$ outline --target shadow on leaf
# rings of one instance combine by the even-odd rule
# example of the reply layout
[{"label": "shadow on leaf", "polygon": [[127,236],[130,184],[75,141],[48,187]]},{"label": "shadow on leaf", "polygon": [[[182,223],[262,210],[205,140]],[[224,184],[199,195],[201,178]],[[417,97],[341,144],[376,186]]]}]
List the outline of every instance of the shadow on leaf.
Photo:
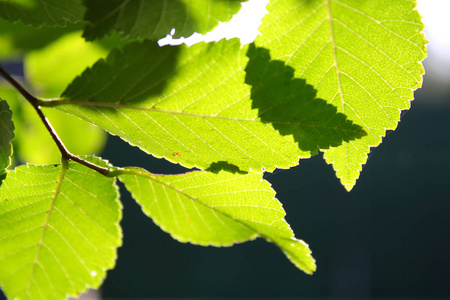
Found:
[{"label": "shadow on leaf", "polygon": [[258,109],[258,116],[263,122],[270,123],[281,135],[292,135],[302,151],[310,151],[312,155],[317,154],[319,149],[325,149],[338,146],[344,142],[363,137],[366,133],[361,126],[355,124],[342,113],[338,113],[336,107],[321,99],[316,98],[317,91],[303,79],[294,78],[294,69],[286,65],[281,61],[272,61],[268,49],[258,48],[251,44],[247,53],[249,60],[246,70],[246,83],[252,86],[251,92],[252,108]]},{"label": "shadow on leaf", "polygon": [[[116,48],[109,54],[106,60],[102,59],[96,62],[93,67],[86,69],[81,76],[77,77],[68,87],[61,96],[72,100],[83,100],[88,99],[91,101],[125,104],[141,102],[153,95],[157,95],[162,93],[167,84],[167,82],[175,72],[175,68],[179,51],[179,47],[159,47],[158,44],[152,41],[146,41],[142,42],[133,42],[128,44],[122,49]],[[102,85],[101,89],[97,88]]]},{"label": "shadow on leaf", "polygon": [[247,174],[248,172],[243,171],[239,169],[240,168],[235,165],[231,164],[225,161],[218,161],[220,162],[215,162],[211,164],[209,168],[205,169],[205,171],[211,172],[217,174],[221,171],[226,171],[235,174]]}]

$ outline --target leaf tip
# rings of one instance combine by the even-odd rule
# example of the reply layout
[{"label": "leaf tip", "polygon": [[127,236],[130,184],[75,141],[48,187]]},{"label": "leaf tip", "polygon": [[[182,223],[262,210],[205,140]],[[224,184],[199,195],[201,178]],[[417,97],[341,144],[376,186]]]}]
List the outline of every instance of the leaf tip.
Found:
[{"label": "leaf tip", "polygon": [[354,185],[354,184],[343,183],[343,185],[346,191],[349,192],[353,189]]},{"label": "leaf tip", "polygon": [[339,177],[341,183],[344,188],[347,192],[349,192],[353,189],[356,184],[357,179],[359,178],[360,172],[359,170],[356,177],[352,176],[346,177]]}]

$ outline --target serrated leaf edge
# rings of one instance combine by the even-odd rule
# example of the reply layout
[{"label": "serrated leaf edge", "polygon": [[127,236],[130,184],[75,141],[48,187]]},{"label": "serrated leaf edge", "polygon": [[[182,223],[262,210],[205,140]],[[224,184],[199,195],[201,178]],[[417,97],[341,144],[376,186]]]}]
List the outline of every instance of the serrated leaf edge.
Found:
[{"label": "serrated leaf edge", "polygon": [[[140,206],[145,215],[152,219],[154,223],[176,240],[184,243],[188,242],[195,245],[222,247],[227,247],[253,240],[259,237],[264,239],[276,245],[288,258],[295,265],[306,273],[311,275],[315,270],[315,260],[311,255],[311,251],[307,243],[302,240],[296,238],[290,224],[285,219],[286,213],[281,202],[275,197],[276,193],[269,182],[261,178],[260,180],[268,185],[269,190],[273,193],[273,197],[280,205],[280,209],[285,214],[281,220],[286,226],[291,235],[290,239],[279,238],[291,242],[297,242],[305,246],[308,253],[306,255],[314,264],[314,268],[312,269],[307,266],[307,264],[301,264],[296,262],[292,257],[287,250],[279,245],[269,237],[259,233],[253,227],[233,218],[227,214],[204,203],[197,198],[188,194],[166,182],[158,180],[158,176],[168,177],[179,176],[182,174],[174,175],[156,175],[142,169],[134,169],[135,173],[126,173],[131,175],[140,176],[152,180],[169,188],[179,193],[219,214],[233,221],[238,223],[242,226],[256,232],[253,236],[249,238],[227,244],[226,243],[222,244],[212,242],[208,243],[202,243],[194,242],[190,239],[184,239],[177,235],[172,233],[164,226],[153,219],[150,214],[139,202],[135,194],[131,191],[129,191],[134,199]],[[193,171],[184,174],[190,174],[206,172],[207,171]],[[117,177],[122,181],[120,176]]]}]

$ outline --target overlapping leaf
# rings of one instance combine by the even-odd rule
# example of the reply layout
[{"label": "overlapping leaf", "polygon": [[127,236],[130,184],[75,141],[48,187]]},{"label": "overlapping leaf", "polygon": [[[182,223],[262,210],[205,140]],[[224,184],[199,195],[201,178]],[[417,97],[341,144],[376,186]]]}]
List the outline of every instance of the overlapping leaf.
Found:
[{"label": "overlapping leaf", "polygon": [[65,26],[67,21],[75,23],[82,20],[85,9],[80,0],[29,0],[25,1],[21,0],[0,0],[0,17],[11,22],[15,22],[19,21],[28,25],[41,26],[41,25],[56,26]]},{"label": "overlapping leaf", "polygon": [[173,27],[175,30],[174,37],[189,36],[195,32],[201,33],[205,33],[218,25],[219,21],[226,22],[240,9],[242,0],[167,0],[163,1],[159,0],[87,0],[85,3],[87,7],[86,20],[90,22],[86,27],[84,35],[87,40],[93,40],[111,32],[116,31],[124,35],[134,38],[160,39],[170,33]]},{"label": "overlapping leaf", "polygon": [[121,231],[118,223],[121,217],[121,206],[118,200],[118,191],[113,178],[108,178],[76,163],[59,165],[35,166],[31,165],[18,167],[14,171],[10,171],[0,190],[0,285],[5,294],[12,299],[62,299],[69,295],[75,296],[89,287],[97,288],[104,279],[107,270],[115,265],[116,249],[121,243]]},{"label": "overlapping leaf", "polygon": [[304,79],[318,90],[318,96],[335,105],[352,120],[364,127],[368,135],[358,140],[348,142],[325,152],[326,161],[332,164],[343,184],[348,190],[352,188],[371,148],[379,144],[387,129],[395,129],[400,117],[400,110],[408,109],[413,98],[413,90],[421,87],[423,69],[420,63],[425,57],[425,40],[420,16],[415,9],[415,0],[398,1],[394,0],[373,0],[369,1],[347,0],[272,0],[268,6],[269,14],[264,18],[260,36],[256,40],[257,45],[269,49],[272,58],[282,60],[295,69],[295,76]]},{"label": "overlapping leaf", "polygon": [[12,121],[12,113],[9,108],[8,103],[4,100],[0,100],[0,185],[6,173],[6,168],[10,165],[11,161],[12,150],[12,146],[11,142],[14,137],[14,125]]},{"label": "overlapping leaf", "polygon": [[139,169],[124,169],[128,174],[118,176],[136,200],[142,207],[144,212],[150,217],[165,231],[169,232],[174,238],[183,242],[204,245],[228,246],[258,237],[262,237],[276,244],[297,267],[308,273],[312,273],[315,269],[315,262],[307,245],[302,241],[295,239],[292,231],[284,219],[285,213],[280,203],[275,197],[275,192],[271,189],[270,184],[262,179],[262,174],[258,173],[241,174],[221,171],[216,174],[209,172],[194,172],[181,175],[154,175]]},{"label": "overlapping leaf", "polygon": [[248,52],[249,62],[246,68],[246,83],[252,86],[251,94],[252,108],[258,109],[258,117],[264,122],[272,123],[273,127],[283,135],[292,135],[302,151],[309,151],[314,154],[320,149],[324,149],[341,144],[343,140],[347,141],[364,136],[364,132],[359,125],[352,124],[343,114],[337,113],[337,109],[332,105],[327,104],[324,100],[316,98],[316,90],[304,80],[293,77],[294,70],[290,67],[285,66],[282,61],[271,61],[269,51],[263,48],[256,48],[251,44]]},{"label": "overlapping leaf", "polygon": [[[248,47],[241,47],[237,39],[211,44],[199,44],[192,47],[159,47],[150,42],[130,44],[122,50],[113,51],[105,61],[101,60],[75,80],[63,93],[63,97],[70,100],[49,103],[96,124],[101,127],[154,155],[188,167],[208,168],[212,163],[226,161],[242,170],[272,170],[276,167],[285,168],[298,164],[298,157],[308,157],[320,148],[327,148],[331,145],[339,145],[342,141],[360,137],[364,131],[321,100],[313,101],[316,92],[302,81],[292,80],[292,69],[284,67],[282,63],[269,64],[270,59],[267,55],[260,57],[260,51],[248,51]],[[257,61],[263,64],[255,63],[245,71],[248,62]],[[245,84],[246,79],[252,86]]]}]

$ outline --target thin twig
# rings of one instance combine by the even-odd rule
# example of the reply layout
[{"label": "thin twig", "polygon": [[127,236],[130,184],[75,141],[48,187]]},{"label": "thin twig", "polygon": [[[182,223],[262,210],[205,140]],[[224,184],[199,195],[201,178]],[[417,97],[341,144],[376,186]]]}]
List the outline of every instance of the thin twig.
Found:
[{"label": "thin twig", "polygon": [[19,91],[22,96],[34,106],[37,104],[38,100],[37,98],[33,96],[24,88],[5,70],[4,70],[2,66],[0,66],[0,74],[12,85]]},{"label": "thin twig", "polygon": [[61,140],[52,126],[48,119],[46,118],[41,109],[39,105],[33,105],[41,120],[47,129],[62,155],[63,159],[69,159],[70,157],[70,153]]},{"label": "thin twig", "polygon": [[26,89],[7,72],[0,66],[0,73],[26,100],[33,106],[58,148],[62,156],[62,160],[71,160],[79,163],[103,175],[107,176],[112,172],[107,168],[101,167],[83,159],[73,154],[67,149],[62,141],[59,137],[49,121],[45,116],[41,109],[41,106],[38,104],[43,101],[39,99],[30,94]]}]

